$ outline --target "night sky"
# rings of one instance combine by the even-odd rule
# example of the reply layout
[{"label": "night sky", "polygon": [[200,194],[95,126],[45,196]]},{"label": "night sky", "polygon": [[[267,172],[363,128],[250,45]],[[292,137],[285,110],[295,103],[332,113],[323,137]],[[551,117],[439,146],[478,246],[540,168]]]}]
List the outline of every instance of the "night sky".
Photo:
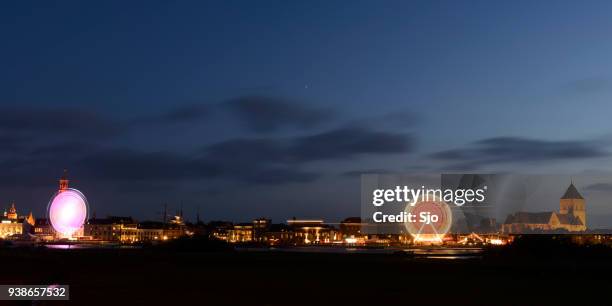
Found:
[{"label": "night sky", "polygon": [[131,215],[139,219],[159,219],[165,202],[171,211],[183,207],[186,218],[194,220],[198,206],[202,218],[244,221],[265,215],[278,223],[292,217],[320,217],[333,222],[360,213],[360,174],[371,172],[437,172],[441,171],[612,174],[612,4],[608,1],[582,3],[566,1],[220,1],[212,2],[98,1],[8,1],[0,3],[0,205],[6,208],[14,199],[20,212],[42,216],[64,168],[68,168],[73,187],[83,190],[97,216]]}]

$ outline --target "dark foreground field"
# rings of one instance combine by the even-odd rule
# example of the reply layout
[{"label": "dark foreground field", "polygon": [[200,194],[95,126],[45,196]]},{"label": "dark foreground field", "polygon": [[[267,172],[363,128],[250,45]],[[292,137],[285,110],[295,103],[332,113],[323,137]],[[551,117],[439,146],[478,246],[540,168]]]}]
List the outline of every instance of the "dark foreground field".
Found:
[{"label": "dark foreground field", "polygon": [[[278,253],[270,252],[186,252],[140,249],[132,250],[57,250],[0,248],[0,280],[2,284],[70,284],[71,301],[39,303],[33,305],[327,305],[508,305],[591,304],[599,300],[600,305],[608,304],[611,285],[612,259],[607,254],[594,256],[576,255],[553,256],[538,254],[525,257],[519,254],[488,255],[482,259],[436,260],[428,259],[413,259],[403,255]],[[1,305],[32,305],[32,302],[12,302],[0,301]]]}]

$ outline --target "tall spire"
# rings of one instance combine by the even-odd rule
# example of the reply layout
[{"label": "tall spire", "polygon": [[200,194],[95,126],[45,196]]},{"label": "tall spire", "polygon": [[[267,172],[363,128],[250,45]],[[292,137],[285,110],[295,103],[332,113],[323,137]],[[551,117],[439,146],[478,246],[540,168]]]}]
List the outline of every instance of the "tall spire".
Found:
[{"label": "tall spire", "polygon": [[200,217],[200,208],[199,204],[197,208],[196,219],[196,224],[199,224],[201,222]]},{"label": "tall spire", "polygon": [[561,199],[584,199],[578,191],[574,185],[572,180],[569,187],[567,189],[563,196],[562,195]]}]

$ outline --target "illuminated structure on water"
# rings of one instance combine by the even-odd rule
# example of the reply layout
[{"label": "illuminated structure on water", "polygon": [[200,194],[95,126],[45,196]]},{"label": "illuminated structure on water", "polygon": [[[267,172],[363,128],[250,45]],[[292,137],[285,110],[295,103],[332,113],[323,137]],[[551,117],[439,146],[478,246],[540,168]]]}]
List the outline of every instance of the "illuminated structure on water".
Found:
[{"label": "illuminated structure on water", "polygon": [[8,211],[5,210],[3,215],[0,218],[0,238],[4,239],[22,235],[29,232],[34,225],[36,223],[31,211],[28,216],[19,216],[14,202],[12,202]]},{"label": "illuminated structure on water", "polygon": [[74,238],[76,232],[82,229],[84,224],[87,220],[88,215],[88,205],[87,200],[83,194],[79,191],[68,187],[68,181],[65,170],[64,175],[60,180],[59,189],[50,200],[47,211],[49,221],[54,230],[63,238]]},{"label": "illuminated structure on water", "polygon": [[[419,201],[413,206],[407,205],[405,211],[418,217],[415,222],[405,222],[404,225],[406,229],[413,237],[415,243],[436,244],[442,244],[444,237],[451,227],[452,221],[452,213],[450,207],[443,201],[437,198],[431,201]],[[419,218],[423,213],[429,216],[433,215],[437,218],[428,223],[424,222]]]}]

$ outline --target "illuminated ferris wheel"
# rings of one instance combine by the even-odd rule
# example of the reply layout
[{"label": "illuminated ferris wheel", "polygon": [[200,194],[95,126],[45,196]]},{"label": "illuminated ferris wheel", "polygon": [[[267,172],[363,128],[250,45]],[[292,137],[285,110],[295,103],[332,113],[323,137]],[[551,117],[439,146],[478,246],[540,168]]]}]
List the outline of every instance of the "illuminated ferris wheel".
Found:
[{"label": "illuminated ferris wheel", "polygon": [[436,199],[425,201],[419,201],[413,206],[407,204],[405,211],[415,216],[414,222],[403,222],[406,229],[413,237],[415,242],[422,242],[441,243],[444,236],[450,230],[452,223],[452,212],[448,204],[439,199],[435,198]]}]

